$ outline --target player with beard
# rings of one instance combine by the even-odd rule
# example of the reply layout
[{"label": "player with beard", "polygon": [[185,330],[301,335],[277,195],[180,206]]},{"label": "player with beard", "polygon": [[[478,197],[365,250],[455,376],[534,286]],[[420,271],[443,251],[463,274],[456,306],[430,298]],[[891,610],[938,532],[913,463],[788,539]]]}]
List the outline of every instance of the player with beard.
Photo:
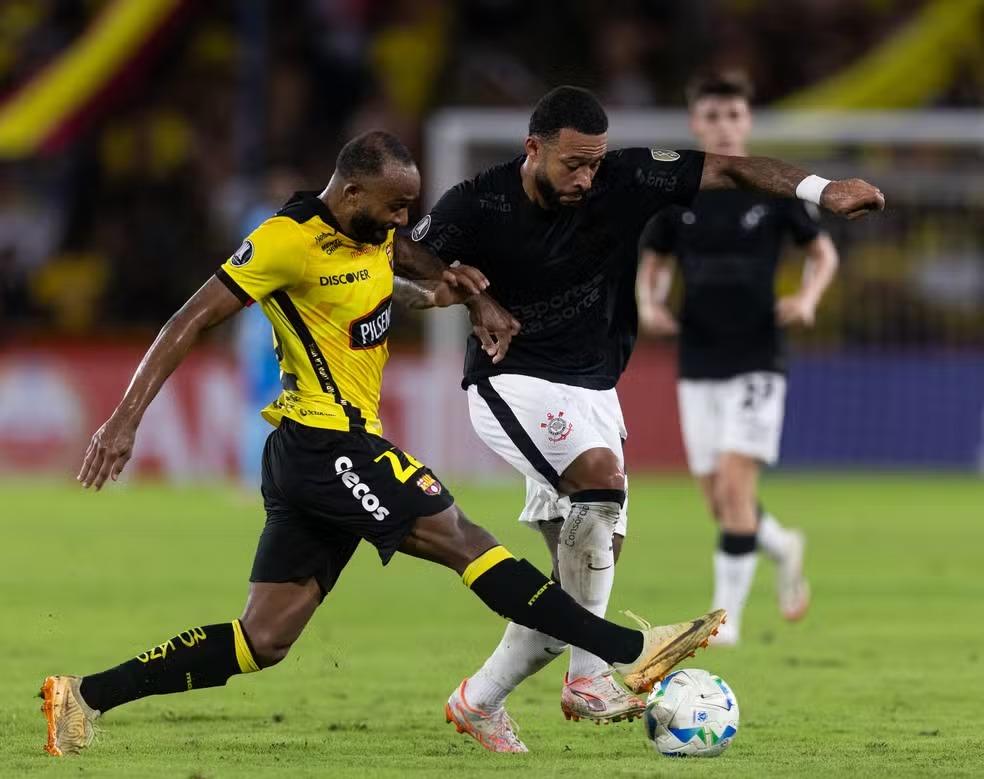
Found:
[{"label": "player with beard", "polygon": [[[83,676],[51,675],[40,689],[47,726],[46,751],[55,757],[78,752],[92,744],[95,720],[112,709],[145,697],[222,686],[233,676],[262,670],[282,661],[342,572],[361,540],[374,544],[384,566],[397,551],[450,567],[489,608],[510,620],[559,636],[615,662],[632,689],[646,689],[707,640],[723,619],[723,611],[675,625],[626,629],[591,614],[525,560],[518,560],[460,511],[449,492],[426,466],[382,437],[379,400],[393,297],[420,308],[469,302],[483,323],[508,335],[508,315],[499,319],[476,303],[488,281],[473,268],[447,269],[434,261],[428,271],[404,251],[410,241],[394,235],[419,193],[420,177],[411,155],[396,137],[373,131],[348,142],[338,156],[335,172],[324,192],[298,193],[247,237],[240,247],[167,323],[142,360],[117,409],[92,438],[77,479],[95,490],[119,476],[131,455],[142,414],[201,334],[255,301],[271,322],[284,391],[261,412],[274,427],[264,447],[262,485],[266,520],[255,555],[246,605],[239,619],[188,629],[102,672]],[[393,270],[410,275],[398,282]]]},{"label": "player with beard", "polygon": [[[849,218],[884,208],[880,190],[858,179],[829,182],[778,160],[649,148],[607,150],[607,116],[593,94],[564,85],[543,96],[532,113],[524,155],[491,168],[449,190],[411,232],[422,251],[480,268],[494,286],[496,298],[522,325],[503,358],[501,341],[479,328],[468,338],[464,374],[473,426],[483,441],[526,477],[527,503],[520,519],[542,532],[562,585],[590,611],[605,614],[617,559],[626,530],[626,482],[622,446],[626,431],[614,388],[629,359],[637,334],[635,282],[638,237],[648,218],[666,205],[688,205],[699,190],[753,188],[777,196],[801,196]],[[492,751],[525,751],[503,706],[510,691],[565,650],[563,642],[512,623],[491,658],[449,697],[446,718]],[[567,718],[614,721],[639,715],[644,703],[617,685],[603,659],[573,649],[560,701]]]},{"label": "player with beard", "polygon": [[[809,589],[803,574],[803,533],[785,528],[758,503],[757,486],[760,467],[777,461],[786,391],[783,326],[813,324],[816,307],[837,271],[838,252],[827,234],[821,230],[811,203],[743,192],[700,193],[689,207],[668,207],[651,219],[641,239],[638,290],[640,321],[644,330],[653,335],[679,334],[679,401],[681,428],[690,469],[698,482],[710,512],[721,527],[713,562],[715,605],[727,609],[730,620],[714,640],[728,644],[738,643],[742,610],[752,585],[759,548],[776,563],[778,600],[782,615],[791,621],[803,617],[809,603]],[[696,78],[687,89],[692,130],[706,152],[744,156],[752,125],[750,84],[739,74],[710,74]],[[801,290],[776,301],[774,287],[784,242],[789,237],[807,252]],[[679,269],[685,291],[679,323],[665,305],[675,264]]]}]

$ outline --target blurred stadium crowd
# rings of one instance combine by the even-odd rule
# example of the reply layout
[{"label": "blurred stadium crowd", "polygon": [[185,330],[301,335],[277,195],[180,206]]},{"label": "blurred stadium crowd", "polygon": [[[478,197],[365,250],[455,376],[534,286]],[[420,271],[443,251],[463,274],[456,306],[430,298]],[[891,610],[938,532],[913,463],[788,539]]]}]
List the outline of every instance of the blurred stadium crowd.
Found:
[{"label": "blurred stadium crowd", "polygon": [[[107,91],[42,155],[0,161],[0,312],[7,337],[16,332],[76,334],[152,329],[160,325],[254,225],[293,189],[323,186],[342,141],[358,131],[379,125],[395,131],[419,153],[423,123],[430,112],[447,105],[528,106],[547,88],[562,81],[593,87],[610,106],[683,106],[682,84],[698,67],[739,67],[753,75],[761,104],[780,101],[851,61],[896,30],[925,3],[845,0],[659,2],[521,2],[517,0],[301,0],[291,2],[181,2]],[[868,249],[873,260],[843,295],[854,295],[827,324],[851,340],[931,341],[940,334],[932,300],[907,283],[908,269],[878,261],[875,246]],[[78,37],[106,3],[95,0],[8,0],[0,6],[0,95],[11,95]],[[950,253],[982,245],[982,228],[959,210],[942,212],[908,235],[928,246],[948,240]],[[928,105],[958,107],[984,104],[984,57],[979,46]],[[946,340],[979,337],[979,305],[971,305],[970,320],[947,329]],[[888,288],[895,308],[870,327],[865,296],[883,298]],[[984,294],[978,252],[956,294]],[[932,277],[921,288],[934,290]]]}]

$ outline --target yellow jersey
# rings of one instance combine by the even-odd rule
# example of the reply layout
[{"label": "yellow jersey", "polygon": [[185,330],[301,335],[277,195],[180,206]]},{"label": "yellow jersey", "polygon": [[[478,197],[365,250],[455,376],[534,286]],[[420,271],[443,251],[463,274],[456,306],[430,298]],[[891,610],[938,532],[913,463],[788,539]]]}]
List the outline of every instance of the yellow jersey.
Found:
[{"label": "yellow jersey", "polygon": [[215,274],[246,306],[257,301],[272,325],[274,350],[280,366],[282,391],[278,398],[262,410],[262,416],[276,427],[285,416],[307,426],[346,431],[359,428],[380,436],[382,432],[378,411],[383,368],[388,358],[387,335],[390,323],[393,285],[393,230],[382,245],[360,244],[342,233],[327,206],[312,192],[296,193],[281,210],[254,230]]}]

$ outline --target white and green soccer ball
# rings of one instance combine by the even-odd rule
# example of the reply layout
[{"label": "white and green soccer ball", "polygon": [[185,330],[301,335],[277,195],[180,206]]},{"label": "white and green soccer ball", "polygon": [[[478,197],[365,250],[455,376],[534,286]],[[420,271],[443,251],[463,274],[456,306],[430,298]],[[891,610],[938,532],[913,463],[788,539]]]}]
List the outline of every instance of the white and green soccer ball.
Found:
[{"label": "white and green soccer ball", "polygon": [[721,754],[736,737],[739,721],[739,710],[736,698],[728,685],[720,677],[700,669],[683,669],[670,674],[655,687],[649,696],[643,718],[647,738],[653,749],[666,756],[712,757]]}]

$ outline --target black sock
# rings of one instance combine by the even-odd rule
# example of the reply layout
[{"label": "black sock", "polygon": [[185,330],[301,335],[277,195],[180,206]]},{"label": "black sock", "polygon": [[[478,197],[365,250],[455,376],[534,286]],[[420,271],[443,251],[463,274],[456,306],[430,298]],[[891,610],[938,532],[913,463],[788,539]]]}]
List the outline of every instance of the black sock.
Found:
[{"label": "black sock", "polygon": [[724,532],[722,530],[719,540],[719,549],[726,554],[737,556],[753,553],[757,547],[757,534],[739,534]]},{"label": "black sock", "polygon": [[241,624],[237,621],[193,628],[115,667],[97,674],[86,676],[81,680],[80,691],[83,699],[91,708],[103,712],[127,702],[149,696],[224,685],[232,675],[260,670]]},{"label": "black sock", "polygon": [[463,580],[489,608],[507,619],[588,651],[611,663],[629,663],[639,656],[643,647],[643,637],[641,632],[620,626],[596,616],[581,606],[554,582],[545,576],[525,560],[517,560],[501,546],[490,549],[470,564],[462,576]]}]

